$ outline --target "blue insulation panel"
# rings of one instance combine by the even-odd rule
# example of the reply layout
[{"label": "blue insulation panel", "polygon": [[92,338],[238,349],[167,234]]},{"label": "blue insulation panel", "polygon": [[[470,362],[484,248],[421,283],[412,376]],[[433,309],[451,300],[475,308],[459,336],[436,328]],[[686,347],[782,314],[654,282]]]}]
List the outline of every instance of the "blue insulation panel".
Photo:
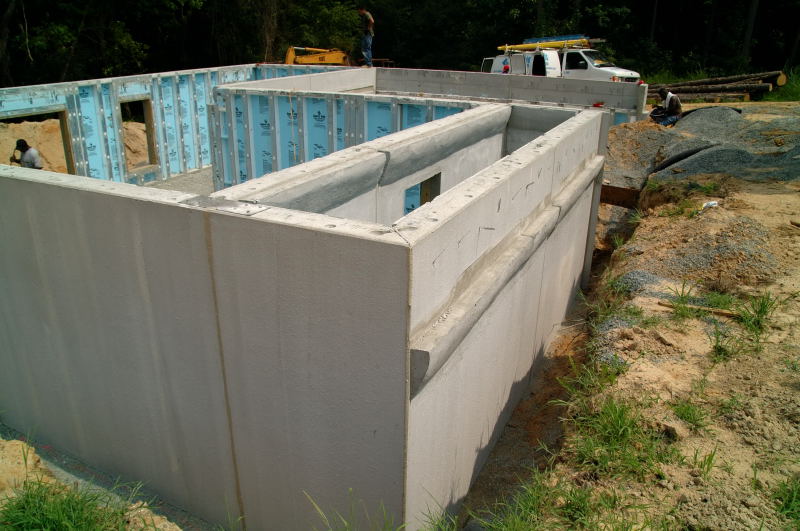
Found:
[{"label": "blue insulation panel", "polygon": [[305,131],[307,136],[305,154],[306,161],[325,156],[330,152],[328,132],[330,122],[328,112],[327,100],[319,98],[305,98],[305,105],[304,116],[306,124]]},{"label": "blue insulation panel", "polygon": [[208,74],[195,74],[194,78],[195,90],[195,98],[197,117],[198,136],[200,159],[200,166],[207,166],[211,164],[210,150],[208,105],[209,95],[206,88],[206,79]]},{"label": "blue insulation panel", "polygon": [[119,136],[119,132],[115,124],[114,115],[114,104],[112,100],[113,87],[109,84],[101,84],[101,97],[106,138],[106,147],[111,169],[111,180],[118,182],[122,182],[123,178],[121,154],[123,147]]},{"label": "blue insulation panel", "polygon": [[457,107],[435,106],[434,109],[434,121],[454,114],[460,113],[463,109]]},{"label": "blue insulation panel", "polygon": [[402,104],[401,107],[402,111],[401,118],[401,129],[407,129],[422,124],[426,122],[427,110],[426,106],[409,104]]},{"label": "blue insulation panel", "polygon": [[292,98],[284,96],[279,96],[274,99],[276,99],[278,110],[277,124],[279,128],[278,143],[279,141],[279,161],[278,168],[282,169],[293,166],[302,161],[299,142],[300,141],[299,130],[297,106],[297,98]]},{"label": "blue insulation panel", "polygon": [[87,173],[90,178],[108,179],[103,158],[101,127],[101,117],[97,108],[97,94],[94,86],[84,86],[79,88],[79,105],[81,116],[81,126],[86,152]]},{"label": "blue insulation panel", "polygon": [[367,140],[373,140],[389,134],[393,132],[392,121],[392,109],[390,103],[369,101],[366,105],[367,114],[366,121],[366,136]]},{"label": "blue insulation panel", "polygon": [[421,198],[421,186],[419,183],[405,190],[404,209],[404,214],[408,214],[420,206]]},{"label": "blue insulation panel", "polygon": [[166,157],[168,164],[168,174],[173,175],[181,172],[181,168],[178,149],[179,145],[178,138],[178,130],[176,112],[176,100],[172,85],[172,78],[164,78],[160,80],[160,86],[162,97],[164,129],[167,145],[167,150]]},{"label": "blue insulation panel", "polygon": [[196,140],[192,121],[196,119],[190,84],[192,79],[187,75],[182,75],[178,77],[178,88],[181,129],[183,141],[183,152],[187,170],[191,169],[195,169],[199,167],[196,157]]},{"label": "blue insulation panel", "polygon": [[345,148],[345,135],[344,130],[346,125],[345,120],[345,105],[343,99],[335,99],[335,124],[336,128],[335,135],[335,144],[336,142],[335,150],[341,150]]},{"label": "blue insulation panel", "polygon": [[134,97],[143,99],[151,96],[149,80],[138,80],[136,81],[125,81],[118,84],[117,92],[119,97],[126,98],[132,98]]},{"label": "blue insulation panel", "polygon": [[64,95],[56,91],[43,89],[39,90],[26,91],[22,89],[7,89],[2,92],[2,97],[0,97],[0,118],[23,113],[26,111],[45,107],[62,106],[66,105],[66,99]]},{"label": "blue insulation panel", "polygon": [[236,154],[238,162],[239,170],[238,178],[240,183],[248,180],[247,153],[245,136],[244,113],[245,97],[236,95],[233,100],[234,106],[234,113],[236,132]]},{"label": "blue insulation panel", "polygon": [[222,163],[224,168],[223,175],[224,175],[223,184],[226,187],[231,186],[235,184],[233,178],[234,174],[231,154],[232,152],[231,145],[229,121],[225,112],[219,112],[220,120],[220,136],[219,141],[221,145]]},{"label": "blue insulation panel", "polygon": [[251,119],[252,149],[255,160],[255,165],[258,176],[262,176],[273,171],[273,145],[274,129],[272,109],[269,96],[249,96]]}]

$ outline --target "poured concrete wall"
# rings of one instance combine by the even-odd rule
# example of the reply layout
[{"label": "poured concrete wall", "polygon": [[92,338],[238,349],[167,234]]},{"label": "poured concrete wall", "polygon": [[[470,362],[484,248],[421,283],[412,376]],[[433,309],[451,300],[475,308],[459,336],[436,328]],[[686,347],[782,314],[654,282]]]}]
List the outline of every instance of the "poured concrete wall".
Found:
[{"label": "poured concrete wall", "polygon": [[144,482],[168,499],[214,522],[227,523],[243,511],[252,529],[307,529],[318,522],[304,491],[323,507],[347,508],[349,487],[371,508],[383,503],[392,514],[402,515],[405,439],[408,248],[399,236],[378,226],[295,212],[240,205],[201,207],[187,195],[0,165],[0,361],[0,411],[5,422],[113,474]]},{"label": "poured concrete wall", "polygon": [[[572,118],[558,123],[558,113],[546,112],[539,123],[524,109],[515,119],[512,105],[483,104],[455,116],[376,140],[373,146],[353,147],[205,198],[0,165],[0,282],[0,403],[6,421],[111,472],[146,482],[170,500],[220,524],[242,513],[252,529],[307,529],[320,524],[307,495],[325,509],[346,513],[355,498],[375,513],[382,503],[389,514],[417,529],[428,509],[455,508],[478,472],[509,413],[527,385],[532,367],[570,303],[583,270],[592,209],[603,160],[599,155],[607,116],[600,111],[562,111]],[[381,201],[389,212],[403,187],[442,165],[455,165],[454,156],[464,160],[463,175],[437,198],[391,224],[368,221]],[[364,179],[388,197],[356,205],[352,185]],[[511,122],[516,123],[515,152],[500,159]],[[554,125],[525,145],[522,130],[536,131]],[[346,206],[348,219],[324,214]],[[281,198],[272,205],[260,202],[265,197]]]},{"label": "poured concrete wall", "polygon": [[378,93],[399,93],[439,95],[450,95],[456,97],[486,98],[509,101],[513,100],[526,102],[590,107],[598,104],[612,111],[617,116],[613,123],[638,120],[645,109],[647,86],[632,83],[597,81],[531,76],[495,74],[472,72],[379,68],[377,72],[376,89]]}]

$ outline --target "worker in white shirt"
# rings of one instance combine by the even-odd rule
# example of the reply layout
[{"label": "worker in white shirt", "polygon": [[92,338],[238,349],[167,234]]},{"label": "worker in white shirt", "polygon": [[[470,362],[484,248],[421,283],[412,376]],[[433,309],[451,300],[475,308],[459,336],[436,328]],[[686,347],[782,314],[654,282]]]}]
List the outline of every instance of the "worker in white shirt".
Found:
[{"label": "worker in white shirt", "polygon": [[30,146],[28,144],[25,139],[18,139],[16,143],[16,150],[18,150],[22,153],[19,159],[12,154],[10,158],[10,162],[19,164],[23,167],[27,168],[42,169],[43,167],[42,161],[38,151]]}]

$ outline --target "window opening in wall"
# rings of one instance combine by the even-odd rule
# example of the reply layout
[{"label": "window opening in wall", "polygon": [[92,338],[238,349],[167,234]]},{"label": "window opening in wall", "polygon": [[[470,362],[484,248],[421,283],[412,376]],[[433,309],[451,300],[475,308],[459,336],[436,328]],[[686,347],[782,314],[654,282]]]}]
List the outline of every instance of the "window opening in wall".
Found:
[{"label": "window opening in wall", "polygon": [[438,173],[430,178],[409,188],[405,191],[404,214],[408,214],[420,206],[431,201],[441,193],[441,173]]},{"label": "window opening in wall", "polygon": [[62,173],[74,173],[74,162],[70,148],[66,112],[54,112],[19,116],[0,120],[0,153],[3,157],[0,163],[9,164],[9,157],[13,155],[17,159],[23,155],[15,150],[17,139],[24,139],[29,146],[37,150],[41,158],[44,170]]},{"label": "window opening in wall", "polygon": [[149,99],[123,102],[120,104],[126,165],[128,171],[133,170],[158,163],[155,147],[154,129],[152,125],[152,107]]}]

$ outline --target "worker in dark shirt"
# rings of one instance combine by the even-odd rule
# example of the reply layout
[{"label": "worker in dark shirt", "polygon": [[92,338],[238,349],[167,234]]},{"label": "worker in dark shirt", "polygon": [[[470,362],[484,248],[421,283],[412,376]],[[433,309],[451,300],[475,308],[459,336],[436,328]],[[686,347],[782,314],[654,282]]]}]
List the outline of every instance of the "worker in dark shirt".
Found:
[{"label": "worker in dark shirt", "polygon": [[372,67],[372,45],[374,34],[374,19],[364,6],[359,6],[358,11],[362,24],[361,50],[367,67]]}]

